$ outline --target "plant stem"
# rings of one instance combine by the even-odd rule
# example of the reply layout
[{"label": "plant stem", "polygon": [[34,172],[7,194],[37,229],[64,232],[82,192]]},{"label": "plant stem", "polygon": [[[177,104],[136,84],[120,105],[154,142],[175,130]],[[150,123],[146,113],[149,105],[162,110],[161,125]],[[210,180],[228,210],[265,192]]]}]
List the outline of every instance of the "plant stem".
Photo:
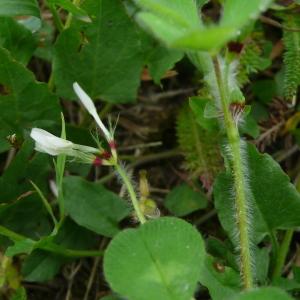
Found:
[{"label": "plant stem", "polygon": [[[52,253],[67,257],[86,257],[97,256],[101,256],[103,255],[103,251],[88,250],[82,250],[68,249],[54,243],[51,242],[38,245],[36,248],[40,249],[45,250]],[[29,239],[28,238],[13,231],[1,225],[0,226],[0,235],[2,235],[6,237],[15,242],[21,241],[27,239]],[[32,241],[37,243],[38,244],[39,244],[39,241]]]},{"label": "plant stem", "polygon": [[46,2],[52,14],[54,23],[58,31],[61,32],[64,28],[64,26],[62,22],[58,13],[57,12],[55,5],[51,4],[50,4],[47,2]]},{"label": "plant stem", "polygon": [[[71,13],[69,13],[66,20],[64,28],[65,29],[69,27],[71,23],[73,18],[73,14]],[[79,6],[79,5],[81,1],[82,0],[74,0],[72,1],[75,6]]]},{"label": "plant stem", "polygon": [[122,179],[128,191],[131,201],[137,217],[140,223],[143,224],[146,222],[145,216],[143,214],[140,208],[137,197],[132,184],[129,178],[128,177],[126,172],[122,166],[117,163],[114,166],[117,172],[118,172]]},{"label": "plant stem", "polygon": [[54,226],[57,226],[57,220],[54,214],[51,206],[46,198],[42,192],[36,184],[30,180],[30,182],[40,197],[47,211],[51,217],[52,220],[54,224]]},{"label": "plant stem", "polygon": [[219,63],[218,58],[215,58],[213,62],[215,75],[217,80],[222,112],[224,117],[224,123],[231,155],[232,170],[234,182],[235,200],[236,215],[238,230],[238,234],[240,250],[240,267],[243,280],[244,288],[249,290],[253,285],[253,278],[251,264],[250,239],[249,234],[249,213],[247,207],[246,191],[245,172],[243,165],[241,141],[237,127],[229,109],[229,101],[227,91],[227,85],[222,73]]},{"label": "plant stem", "polygon": [[[175,150],[170,150],[163,152],[151,154],[148,154],[144,156],[139,157],[119,155],[118,157],[123,160],[124,160],[134,161],[127,166],[130,168],[134,168],[141,165],[154,161],[171,158],[172,157],[181,156],[181,152],[177,149],[173,149]],[[112,179],[113,179],[116,174],[117,173],[113,172],[107,175],[100,178],[100,179],[96,182],[102,184]]]},{"label": "plant stem", "polygon": [[279,248],[279,249],[278,253],[276,257],[275,266],[273,271],[272,278],[273,280],[281,276],[282,270],[284,266],[285,260],[286,262],[286,257],[288,253],[290,246],[291,241],[293,236],[294,230],[292,229],[290,229],[286,231],[282,242]]}]

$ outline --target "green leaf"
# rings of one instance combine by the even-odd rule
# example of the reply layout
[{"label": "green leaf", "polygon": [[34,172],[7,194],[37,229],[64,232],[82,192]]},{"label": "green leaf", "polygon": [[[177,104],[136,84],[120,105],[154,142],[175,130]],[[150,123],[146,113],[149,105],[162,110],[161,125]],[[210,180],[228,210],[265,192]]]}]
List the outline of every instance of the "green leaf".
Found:
[{"label": "green leaf", "polygon": [[147,60],[147,63],[151,77],[153,78],[155,83],[159,84],[160,83],[160,79],[165,75],[166,71],[172,68],[176,62],[177,62],[182,59],[183,55],[184,54],[180,51],[171,49],[168,49],[162,46],[158,46],[158,47],[153,48],[148,52],[150,52]]},{"label": "green leaf", "polygon": [[236,255],[232,252],[235,252],[232,244],[228,239],[223,242],[218,239],[214,237],[208,237],[206,240],[206,248],[208,253],[209,253],[217,259],[219,259],[219,261],[224,262],[225,265],[228,266],[237,271],[239,270],[238,261],[236,258]]},{"label": "green leaf", "polygon": [[12,56],[18,61],[26,65],[32,56],[35,49],[37,45],[37,40],[33,36],[33,35],[30,31],[20,24],[15,20],[9,17],[0,17],[0,46],[9,50]]},{"label": "green leaf", "polygon": [[296,280],[292,278],[292,279],[281,277],[276,277],[272,282],[272,286],[279,288],[283,290],[291,292],[292,291],[297,291],[297,293],[300,289],[300,283],[296,281]]},{"label": "green leaf", "polygon": [[21,287],[17,289],[10,299],[11,300],[27,300],[27,298],[26,291],[24,287]]},{"label": "green leaf", "polygon": [[199,29],[201,26],[201,22],[198,14],[196,2],[192,1],[184,1],[178,0],[170,1],[164,0],[160,1],[156,0],[135,0],[136,4],[145,10],[137,14],[137,19],[141,24],[144,27],[153,33],[156,37],[169,46],[171,46],[178,39],[184,36],[188,32]]},{"label": "green leaf", "polygon": [[255,259],[257,266],[255,269],[255,277],[257,282],[262,284],[262,285],[266,283],[268,280],[268,276],[270,260],[270,250],[267,248],[263,248],[253,247]]},{"label": "green leaf", "polygon": [[267,104],[271,102],[274,96],[276,96],[277,92],[276,82],[273,80],[268,80],[264,79],[266,80],[259,80],[255,81],[252,85],[252,91],[254,95],[255,96],[256,96],[261,103],[263,103]]},{"label": "green leaf", "polygon": [[273,287],[263,287],[255,290],[250,291],[241,293],[241,294],[233,299],[234,300],[292,300],[292,298],[286,293],[280,289]]},{"label": "green leaf", "polygon": [[63,225],[58,232],[58,233],[55,237],[54,242],[59,245],[63,246],[67,248],[83,250],[84,249],[88,249],[96,246],[96,234],[78,225],[70,219],[66,218]]},{"label": "green leaf", "polygon": [[212,118],[207,118],[205,115],[205,109],[207,105],[207,104],[212,102],[213,101],[209,99],[205,99],[198,97],[191,97],[189,100],[189,105],[193,112],[197,122],[201,127],[209,131],[213,131],[218,129],[219,128],[217,120]]},{"label": "green leaf", "polygon": [[215,26],[210,28],[201,29],[200,24],[196,27],[185,28],[179,24],[175,24],[168,19],[148,12],[142,12],[137,14],[139,23],[165,44],[169,47],[187,50],[203,50],[208,51],[216,49],[221,46],[234,35],[235,29],[224,27],[220,28]]},{"label": "green leaf", "polygon": [[21,148],[9,166],[4,173],[0,178],[0,183],[1,197],[0,202],[11,202],[15,200],[23,194],[33,189],[30,183],[30,180],[35,182],[41,189],[41,190],[45,190],[46,186],[46,179],[48,175],[49,165],[47,155],[39,153],[33,155],[33,141],[27,139],[23,144]]},{"label": "green leaf", "polygon": [[154,14],[159,16],[163,19],[167,20],[175,26],[177,27],[192,28],[196,28],[200,26],[200,22],[197,7],[195,1],[187,0],[188,1],[176,0],[171,1],[167,0],[134,0],[136,4],[146,10],[150,11]]},{"label": "green leaf", "polygon": [[197,210],[206,208],[207,204],[207,199],[204,193],[200,191],[195,191],[190,187],[186,184],[182,184],[174,188],[167,196],[164,202],[164,204],[169,211],[176,216],[184,216],[189,214]]},{"label": "green leaf", "polygon": [[[239,34],[239,30],[251,19],[255,19],[260,13],[268,7],[272,0],[239,1],[231,0],[225,1],[223,17],[221,21],[220,25],[203,28],[197,9],[197,5],[195,1],[182,1],[178,0],[174,1],[142,0],[136,0],[137,4],[144,10],[137,14],[137,20],[156,37],[170,47],[188,50],[214,51],[222,46],[229,40]],[[204,2],[201,1],[200,5]]]},{"label": "green leaf", "polygon": [[[27,281],[43,282],[51,279],[57,274],[59,270],[62,265],[70,260],[69,258],[42,250],[36,249],[27,257],[24,264],[22,268],[22,272],[25,277]],[[90,231],[84,228],[79,226],[67,217],[63,224],[58,233],[53,240],[48,242],[48,247],[60,247],[63,253],[64,248],[80,250],[88,249],[95,246],[96,236]]]},{"label": "green leaf", "polygon": [[[272,157],[267,154],[262,154],[258,152],[254,146],[249,144],[245,156],[248,157],[248,169],[249,187],[252,192],[252,196],[248,191],[248,204],[251,208],[252,214],[251,218],[256,221],[251,222],[251,231],[255,242],[259,242],[264,235],[270,233],[276,229],[284,229],[293,228],[300,225],[300,221],[299,217],[300,211],[300,196],[295,187],[291,184],[288,176],[283,172],[278,163],[274,161]],[[233,241],[236,241],[234,236],[236,226],[233,198],[231,192],[232,186],[232,177],[229,172],[220,174],[216,180],[214,187],[215,204],[218,211],[218,215],[223,227],[227,232]]]},{"label": "green leaf", "polygon": [[22,266],[22,274],[26,281],[37,282],[41,282],[46,281],[52,279],[59,270],[61,266],[65,259],[59,256],[54,254],[50,254],[45,251],[36,250],[28,257],[27,257]]},{"label": "green leaf", "polygon": [[83,25],[74,21],[73,26],[60,35],[55,46],[54,67],[55,82],[59,95],[69,98],[74,99],[75,95],[72,89],[73,82],[77,81],[92,98],[101,98],[112,103],[127,102],[134,101],[140,80],[140,75],[143,64],[143,57],[141,53],[141,46],[137,29],[125,12],[123,7],[120,1],[109,1],[111,0],[94,1],[88,0],[83,7],[92,17],[93,23]]},{"label": "green leaf", "polygon": [[200,283],[208,288],[210,295],[213,300],[231,300],[240,290],[241,284],[239,274],[231,268],[224,266],[219,262],[212,257],[207,255],[205,262],[205,266],[201,274]]},{"label": "green leaf", "polygon": [[109,296],[102,297],[98,300],[122,300],[123,298],[118,297],[120,296],[114,295],[107,295]]},{"label": "green leaf", "polygon": [[33,240],[29,239],[23,239],[25,240],[18,241],[12,246],[8,247],[5,253],[6,256],[14,256],[18,254],[24,253],[28,254],[32,252],[34,248],[35,244],[35,243]]},{"label": "green leaf", "polygon": [[35,0],[2,0],[0,3],[0,15],[5,16],[34,16],[40,18],[40,13],[37,1]]},{"label": "green leaf", "polygon": [[86,16],[87,14],[84,10],[72,3],[72,1],[68,0],[47,0],[47,2],[51,5],[57,5],[61,7],[71,13],[78,16]]},{"label": "green leaf", "polygon": [[257,123],[253,117],[251,113],[245,116],[244,116],[243,120],[240,124],[239,129],[242,134],[247,134],[254,138],[257,138],[259,135],[260,131],[259,127]]},{"label": "green leaf", "polygon": [[31,196],[24,197],[18,200],[11,204],[0,205],[0,224],[20,234],[25,235],[29,238],[35,239],[50,232],[50,228],[49,223],[46,217],[46,213],[43,205],[39,199],[37,195],[29,195]]},{"label": "green leaf", "polygon": [[244,0],[237,1],[235,0],[226,0],[223,9],[223,15],[219,26],[226,27],[230,27],[234,28],[239,29],[246,25],[249,20],[254,20],[258,17],[261,12],[265,11],[268,7],[274,0],[250,0],[252,1]]},{"label": "green leaf", "polygon": [[0,138],[5,138],[7,135],[15,133],[24,134],[25,130],[29,130],[33,127],[40,127],[48,129],[52,127],[60,120],[60,109],[57,97],[50,93],[46,84],[37,83],[32,73],[21,64],[15,61],[11,56],[7,50],[0,48],[0,59],[1,63],[0,74],[0,85],[1,89],[0,98],[0,111],[6,112],[0,117]]},{"label": "green leaf", "polygon": [[203,30],[195,30],[187,32],[184,36],[180,37],[172,42],[171,46],[176,48],[192,50],[213,51],[221,47],[229,40],[234,36],[235,30],[231,28],[225,27],[219,27],[215,26],[213,27],[207,28]]},{"label": "green leaf", "polygon": [[114,236],[119,230],[117,224],[129,214],[129,208],[127,204],[115,194],[106,189],[102,186],[98,184],[88,182],[79,177],[66,177],[63,182],[65,205],[65,210],[76,223],[99,234],[110,237]]},{"label": "green leaf", "polygon": [[113,290],[127,298],[133,300],[150,300],[154,299],[159,300],[190,300],[193,295],[203,267],[205,252],[203,240],[197,230],[183,220],[170,217],[165,217],[150,221],[136,229],[128,229],[118,234],[109,245],[105,253],[104,260],[104,270],[105,276]]},{"label": "green leaf", "polygon": [[156,84],[160,84],[160,79],[164,76],[167,71],[173,67],[175,63],[182,59],[184,53],[182,51],[175,49],[169,49],[164,47],[157,41],[153,39],[150,35],[143,31],[139,31],[139,37],[142,47],[141,46],[142,53],[144,57],[145,64],[148,68],[151,76]]}]

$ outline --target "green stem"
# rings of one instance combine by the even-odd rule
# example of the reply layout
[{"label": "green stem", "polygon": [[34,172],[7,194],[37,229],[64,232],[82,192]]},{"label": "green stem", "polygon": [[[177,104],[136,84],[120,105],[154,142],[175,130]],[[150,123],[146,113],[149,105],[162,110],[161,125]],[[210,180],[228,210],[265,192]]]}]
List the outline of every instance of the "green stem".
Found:
[{"label": "green stem", "polygon": [[[71,23],[73,18],[73,14],[71,13],[69,13],[66,20],[64,28],[65,29],[69,27]],[[82,0],[74,0],[72,1],[75,6],[79,6],[81,1]]]},{"label": "green stem", "polygon": [[270,232],[270,239],[272,247],[272,251],[270,259],[270,264],[269,262],[270,267],[269,272],[270,274],[274,274],[273,273],[275,266],[278,254],[279,248],[279,244],[277,238],[275,229]]},{"label": "green stem", "polygon": [[0,226],[0,235],[2,235],[9,238],[11,240],[16,242],[20,241],[24,239],[26,239],[27,238],[19,234],[14,232],[7,228],[1,225]]},{"label": "green stem", "polygon": [[140,223],[143,224],[146,222],[145,216],[143,214],[140,208],[137,197],[132,184],[129,178],[128,177],[126,172],[123,167],[116,163],[114,166],[117,172],[118,172],[122,179],[128,191],[131,201],[137,217]]},{"label": "green stem", "polygon": [[[103,255],[103,251],[86,250],[81,250],[69,249],[65,248],[62,246],[52,243],[44,243],[46,244],[41,244],[36,248],[43,250],[56,254],[67,257],[84,257],[101,256]],[[13,231],[1,225],[0,226],[0,235],[2,235],[6,237],[15,242],[21,241],[27,239],[29,239],[28,238]],[[35,242],[38,244],[38,241]]]},{"label": "green stem", "polygon": [[[129,156],[119,155],[118,157],[123,160],[124,160],[134,161],[127,166],[130,168],[134,168],[141,165],[158,160],[167,159],[172,157],[181,156],[181,152],[177,149],[173,149],[175,150],[171,150],[163,152],[151,154],[148,154],[144,156],[140,157]],[[116,172],[112,172],[107,175],[102,177],[98,180],[97,179],[97,183],[102,184],[114,178]]]},{"label": "green stem", "polygon": [[50,91],[53,91],[54,89],[54,73],[51,71],[48,81],[48,87]]},{"label": "green stem", "polygon": [[62,22],[58,13],[57,12],[55,5],[51,4],[48,3],[48,1],[46,2],[52,14],[54,23],[56,27],[59,32],[63,32],[62,31],[64,28],[64,26]]},{"label": "green stem", "polygon": [[36,184],[30,180],[29,180],[32,185],[40,197],[47,211],[51,217],[55,227],[56,225],[57,227],[57,220],[54,214],[51,206],[46,198],[42,192]]},{"label": "green stem", "polygon": [[279,248],[279,249],[278,253],[276,257],[275,266],[273,271],[272,278],[273,280],[281,276],[282,270],[284,266],[288,252],[290,247],[290,243],[291,243],[294,231],[293,229],[290,229],[286,231],[282,242]]},{"label": "green stem", "polygon": [[217,80],[222,112],[224,117],[224,122],[229,146],[232,157],[231,161],[234,180],[235,200],[236,215],[240,250],[240,267],[243,278],[244,289],[250,289],[253,285],[253,279],[251,263],[250,238],[249,235],[249,213],[247,207],[246,191],[245,172],[243,165],[242,156],[241,141],[238,130],[229,108],[229,101],[227,93],[227,88],[217,57],[213,62],[215,75]]}]

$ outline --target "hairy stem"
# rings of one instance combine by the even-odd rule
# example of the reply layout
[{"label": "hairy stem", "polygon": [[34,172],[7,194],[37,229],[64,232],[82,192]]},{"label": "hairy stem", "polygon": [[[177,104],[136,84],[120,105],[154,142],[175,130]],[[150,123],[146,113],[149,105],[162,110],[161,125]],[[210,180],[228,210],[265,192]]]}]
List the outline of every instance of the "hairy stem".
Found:
[{"label": "hairy stem", "polygon": [[126,172],[123,167],[116,163],[114,167],[121,177],[128,191],[131,201],[137,217],[140,223],[143,224],[146,222],[145,216],[143,214],[140,208],[136,194],[133,186]]},{"label": "hairy stem", "polygon": [[216,57],[213,62],[215,75],[218,85],[220,100],[220,104],[224,118],[224,123],[228,141],[228,145],[230,149],[232,169],[234,180],[235,201],[236,215],[238,230],[238,234],[240,250],[240,268],[243,278],[244,289],[250,289],[253,285],[253,279],[251,263],[251,258],[249,230],[249,213],[247,207],[245,172],[243,164],[241,141],[239,134],[237,125],[236,125],[229,108],[229,102],[227,90],[226,80],[223,76],[218,59]]}]

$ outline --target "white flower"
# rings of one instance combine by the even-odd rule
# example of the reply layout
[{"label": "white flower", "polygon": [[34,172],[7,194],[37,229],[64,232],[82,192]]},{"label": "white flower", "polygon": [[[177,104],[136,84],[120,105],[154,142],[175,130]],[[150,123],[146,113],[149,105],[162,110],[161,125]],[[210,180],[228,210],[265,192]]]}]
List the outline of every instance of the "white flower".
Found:
[{"label": "white flower", "polygon": [[101,149],[97,149],[92,147],[76,144],[72,143],[73,142],[58,137],[42,129],[38,128],[32,128],[30,136],[35,142],[35,150],[40,152],[47,153],[54,156],[61,154],[64,154],[70,156],[79,156],[80,153],[100,153]]},{"label": "white flower", "polygon": [[105,126],[101,120],[98,114],[95,106],[93,101],[92,100],[80,86],[76,81],[74,84],[73,82],[73,88],[79,99],[83,105],[87,110],[93,117],[95,121],[102,131],[108,143],[111,143],[114,139],[113,140],[113,136],[111,133]]},{"label": "white flower", "polygon": [[51,155],[67,154],[71,154],[73,147],[73,143],[67,140],[57,137],[54,135],[42,129],[38,128],[33,128],[30,134],[31,138],[35,141],[35,148],[37,151],[47,153]]}]

